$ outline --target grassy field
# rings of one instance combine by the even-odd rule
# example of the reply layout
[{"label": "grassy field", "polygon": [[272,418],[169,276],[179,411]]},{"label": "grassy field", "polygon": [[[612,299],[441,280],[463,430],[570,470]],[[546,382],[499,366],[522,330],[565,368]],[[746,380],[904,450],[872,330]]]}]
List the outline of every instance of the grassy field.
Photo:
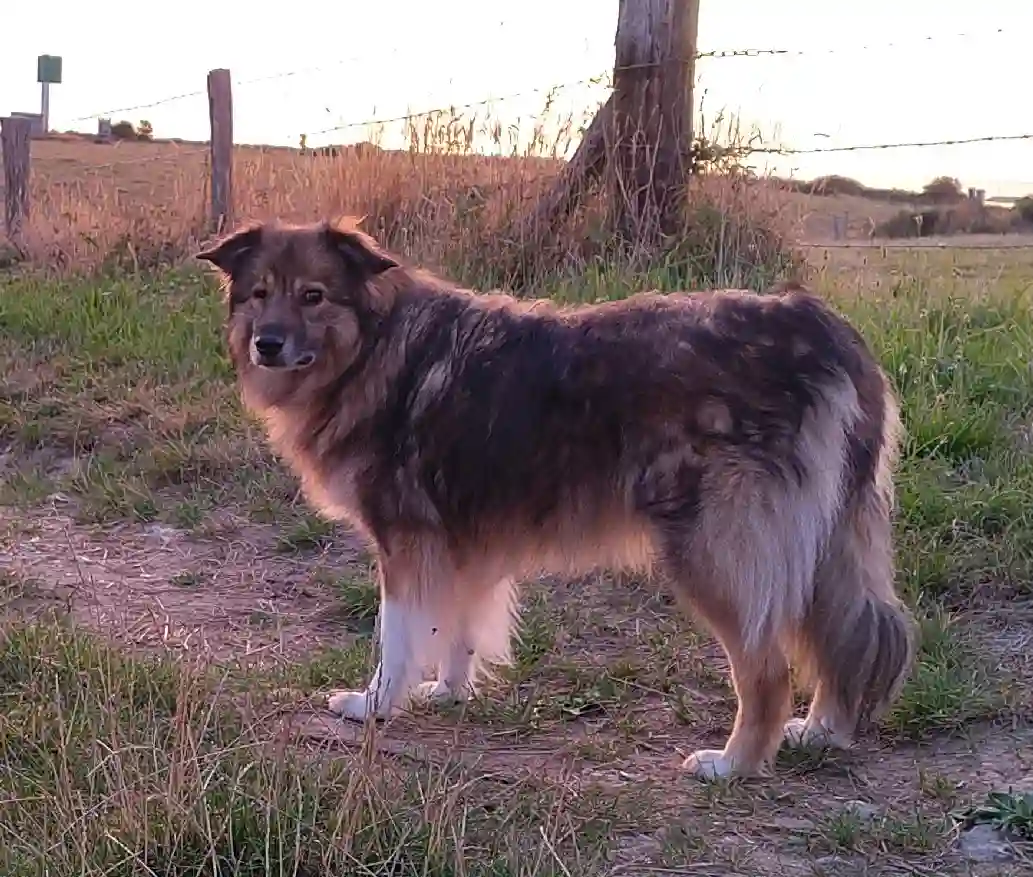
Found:
[{"label": "grassy field", "polygon": [[[825,757],[784,756],[773,779],[705,785],[680,773],[681,755],[724,740],[735,708],[720,650],[648,582],[606,576],[528,584],[518,662],[481,700],[451,714],[427,713],[399,719],[375,735],[326,719],[320,700],[326,689],[358,683],[367,674],[376,597],[364,545],[306,510],[293,479],[267,453],[261,433],[240,411],[218,331],[222,308],[212,281],[188,270],[98,280],[0,277],[0,872],[11,877],[388,874],[392,875],[813,874],[1020,874],[1026,863],[972,864],[956,850],[952,814],[1012,785],[1033,787],[1033,363],[1033,251],[887,251],[812,250],[814,284],[860,326],[901,392],[909,442],[899,475],[899,586],[922,620],[921,658],[896,708],[854,753]],[[619,294],[612,279],[563,288],[566,298]]]}]

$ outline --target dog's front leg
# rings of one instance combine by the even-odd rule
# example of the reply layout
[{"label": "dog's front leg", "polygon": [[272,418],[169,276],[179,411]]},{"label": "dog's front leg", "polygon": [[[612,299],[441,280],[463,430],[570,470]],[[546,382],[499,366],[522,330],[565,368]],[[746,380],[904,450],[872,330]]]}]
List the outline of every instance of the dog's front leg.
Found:
[{"label": "dog's front leg", "polygon": [[446,705],[464,702],[473,695],[479,676],[489,675],[491,665],[507,665],[511,659],[511,640],[517,609],[514,578],[506,577],[483,591],[470,591],[465,594],[460,612],[448,613],[451,623],[439,648],[438,676],[435,681],[423,683],[419,686],[420,696],[433,703]]},{"label": "dog's front leg", "polygon": [[406,705],[416,685],[420,681],[423,656],[421,646],[434,638],[438,631],[428,614],[416,601],[395,595],[386,586],[382,593],[379,623],[380,660],[367,688],[362,691],[334,691],[328,699],[328,709],[346,719],[364,722],[368,717],[387,718],[396,710]]}]

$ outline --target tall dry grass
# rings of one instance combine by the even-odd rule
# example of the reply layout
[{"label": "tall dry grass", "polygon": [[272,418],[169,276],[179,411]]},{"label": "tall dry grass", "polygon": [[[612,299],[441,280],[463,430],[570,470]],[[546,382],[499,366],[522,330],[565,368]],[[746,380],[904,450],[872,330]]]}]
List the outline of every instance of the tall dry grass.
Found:
[{"label": "tall dry grass", "polygon": [[[514,238],[513,230],[553,182],[595,109],[557,115],[548,104],[540,116],[517,131],[495,115],[436,112],[406,120],[401,130],[407,150],[385,150],[376,145],[385,131],[371,133],[374,144],[328,156],[281,148],[240,147],[235,155],[233,188],[237,221],[276,218],[299,222],[343,214],[365,217],[364,226],[390,248],[412,260],[479,285],[508,286],[515,276],[535,279],[593,271],[660,269],[675,283],[704,282],[725,285],[761,284],[795,267],[790,245],[800,220],[780,184],[755,176],[742,166],[734,144],[716,150],[705,138],[695,146],[701,172],[687,181],[690,208],[683,234],[656,251],[636,254],[635,265],[622,265],[606,223],[605,192],[594,191],[552,236],[547,249]],[[207,155],[204,146],[154,142],[99,146],[85,139],[66,143],[60,162],[34,157],[31,186],[33,211],[17,256],[28,265],[58,274],[112,270],[147,270],[187,260],[209,236]]]}]

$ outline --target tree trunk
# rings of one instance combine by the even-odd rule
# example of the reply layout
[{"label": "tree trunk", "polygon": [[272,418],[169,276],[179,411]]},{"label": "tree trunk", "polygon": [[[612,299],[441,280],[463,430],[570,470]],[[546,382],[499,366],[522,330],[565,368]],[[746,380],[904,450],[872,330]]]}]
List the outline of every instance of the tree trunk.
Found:
[{"label": "tree trunk", "polygon": [[603,176],[610,190],[611,227],[626,243],[656,246],[665,235],[677,234],[681,227],[692,138],[694,60],[696,53],[699,0],[619,0],[614,91],[596,115],[575,152],[548,194],[502,238],[514,246],[515,261],[509,273],[518,289],[525,281],[529,253],[539,265],[553,237],[593,183]]},{"label": "tree trunk", "polygon": [[587,129],[574,154],[561,171],[551,189],[539,202],[534,210],[522,220],[520,228],[513,236],[523,244],[529,243],[540,246],[545,239],[555,234],[559,226],[579,204],[585,193],[601,174],[606,164],[606,130],[612,125],[613,101],[612,95],[602,106]]},{"label": "tree trunk", "polygon": [[693,84],[699,7],[698,0],[620,0],[615,51],[613,123],[608,133],[607,153],[612,157],[609,180],[613,220],[620,235],[626,242],[644,245],[656,244],[664,236],[677,233],[683,222],[686,186],[692,138]]}]

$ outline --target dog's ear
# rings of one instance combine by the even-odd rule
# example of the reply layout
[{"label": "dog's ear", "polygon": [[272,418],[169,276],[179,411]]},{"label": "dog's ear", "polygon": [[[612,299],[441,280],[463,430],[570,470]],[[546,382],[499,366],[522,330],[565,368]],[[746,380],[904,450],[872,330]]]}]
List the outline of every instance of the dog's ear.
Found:
[{"label": "dog's ear", "polygon": [[357,229],[339,226],[332,223],[325,223],[324,232],[328,244],[364,281],[394,267],[398,267],[399,263],[380,248],[378,244],[372,237]]},{"label": "dog's ear", "polygon": [[239,230],[225,238],[212,247],[196,254],[197,259],[211,263],[224,273],[232,277],[238,274],[245,258],[254,253],[260,245],[264,226],[258,223]]}]

